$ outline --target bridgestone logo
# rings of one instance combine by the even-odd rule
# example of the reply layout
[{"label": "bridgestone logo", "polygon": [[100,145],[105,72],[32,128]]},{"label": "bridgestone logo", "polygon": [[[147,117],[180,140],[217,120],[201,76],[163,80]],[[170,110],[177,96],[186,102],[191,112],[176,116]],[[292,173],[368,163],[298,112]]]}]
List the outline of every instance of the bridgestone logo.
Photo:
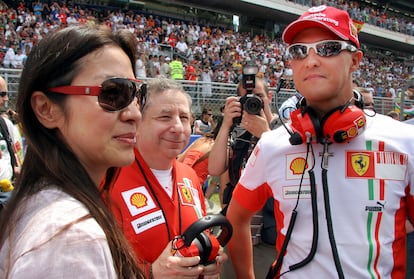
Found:
[{"label": "bridgestone logo", "polygon": [[305,190],[297,191],[291,190],[287,190],[285,193],[285,195],[299,195],[297,194],[303,195],[307,195],[311,193],[310,190]]},{"label": "bridgestone logo", "polygon": [[137,227],[138,229],[149,224],[157,221],[161,219],[163,217],[161,216],[156,216],[156,217],[149,219],[143,222],[137,224]]}]

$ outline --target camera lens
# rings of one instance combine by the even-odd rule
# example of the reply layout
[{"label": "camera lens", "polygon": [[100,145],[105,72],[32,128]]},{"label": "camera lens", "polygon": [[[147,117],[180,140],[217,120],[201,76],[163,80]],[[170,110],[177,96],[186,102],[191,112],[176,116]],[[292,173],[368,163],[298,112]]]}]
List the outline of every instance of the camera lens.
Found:
[{"label": "camera lens", "polygon": [[263,105],[262,101],[259,97],[255,96],[254,96],[247,99],[244,105],[244,109],[250,114],[256,115],[260,115],[260,110],[262,109]]}]

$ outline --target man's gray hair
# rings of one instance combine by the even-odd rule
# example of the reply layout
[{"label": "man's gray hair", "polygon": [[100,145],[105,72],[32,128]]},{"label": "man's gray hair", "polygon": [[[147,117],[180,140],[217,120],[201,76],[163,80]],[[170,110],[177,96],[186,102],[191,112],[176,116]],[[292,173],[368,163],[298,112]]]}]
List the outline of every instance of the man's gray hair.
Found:
[{"label": "man's gray hair", "polygon": [[[157,78],[151,79],[146,82],[147,86],[147,100],[149,100],[150,96],[153,94],[158,94],[162,93],[167,90],[175,90],[185,95],[188,100],[189,106],[191,112],[192,103],[192,99],[190,95],[186,92],[180,83],[174,80],[165,78],[164,77],[161,77]],[[143,109],[144,111],[145,109],[145,105]]]}]

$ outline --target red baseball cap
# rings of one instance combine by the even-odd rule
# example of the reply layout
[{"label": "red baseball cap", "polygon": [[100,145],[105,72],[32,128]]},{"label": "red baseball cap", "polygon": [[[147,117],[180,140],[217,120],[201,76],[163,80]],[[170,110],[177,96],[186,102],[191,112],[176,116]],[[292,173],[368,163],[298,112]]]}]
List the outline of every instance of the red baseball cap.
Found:
[{"label": "red baseball cap", "polygon": [[287,26],[282,35],[283,41],[288,44],[291,44],[295,36],[301,31],[308,28],[317,27],[328,30],[338,36],[343,40],[350,41],[357,47],[360,48],[360,44],[358,39],[357,30],[349,16],[349,15],[345,10],[341,10],[330,6],[321,5],[321,6],[312,7],[295,21]]}]

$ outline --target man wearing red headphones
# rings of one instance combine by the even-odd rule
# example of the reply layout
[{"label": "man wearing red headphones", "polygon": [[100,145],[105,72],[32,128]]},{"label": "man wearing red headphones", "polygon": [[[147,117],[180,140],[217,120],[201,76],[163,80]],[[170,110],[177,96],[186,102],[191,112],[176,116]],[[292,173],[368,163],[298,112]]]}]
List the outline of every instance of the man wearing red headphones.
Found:
[{"label": "man wearing red headphones", "polygon": [[109,198],[108,203],[126,237],[129,241],[135,253],[139,265],[144,272],[147,278],[197,278],[201,275],[210,278],[218,278],[223,262],[228,258],[220,249],[218,254],[211,255],[217,262],[200,263],[202,258],[201,251],[215,252],[205,237],[201,238],[208,249],[201,249],[192,254],[188,253],[178,257],[172,249],[176,237],[180,238],[187,230],[191,226],[206,214],[205,210],[204,197],[197,175],[192,168],[176,160],[177,155],[181,152],[188,143],[191,131],[190,123],[191,107],[191,100],[180,84],[172,80],[163,78],[156,78],[146,82],[146,101],[141,104],[142,118],[137,133],[137,141],[135,150],[135,161],[129,166],[122,168],[113,186],[108,193]]},{"label": "man wearing red headphones", "polygon": [[357,70],[363,55],[355,28],[347,12],[331,7],[320,6],[311,8],[284,30],[283,39],[289,46],[288,51],[296,89],[303,95],[299,108],[290,114],[291,122],[285,126],[262,134],[233,193],[227,215],[233,226],[234,232],[229,245],[230,256],[238,278],[254,278],[250,230],[250,219],[264,204],[268,198],[273,198],[277,232],[276,248],[278,255],[268,272],[267,278],[404,278],[406,266],[405,244],[406,240],[405,219],[414,219],[414,128],[382,115],[364,111],[362,98],[359,93],[353,91],[352,73]]}]

